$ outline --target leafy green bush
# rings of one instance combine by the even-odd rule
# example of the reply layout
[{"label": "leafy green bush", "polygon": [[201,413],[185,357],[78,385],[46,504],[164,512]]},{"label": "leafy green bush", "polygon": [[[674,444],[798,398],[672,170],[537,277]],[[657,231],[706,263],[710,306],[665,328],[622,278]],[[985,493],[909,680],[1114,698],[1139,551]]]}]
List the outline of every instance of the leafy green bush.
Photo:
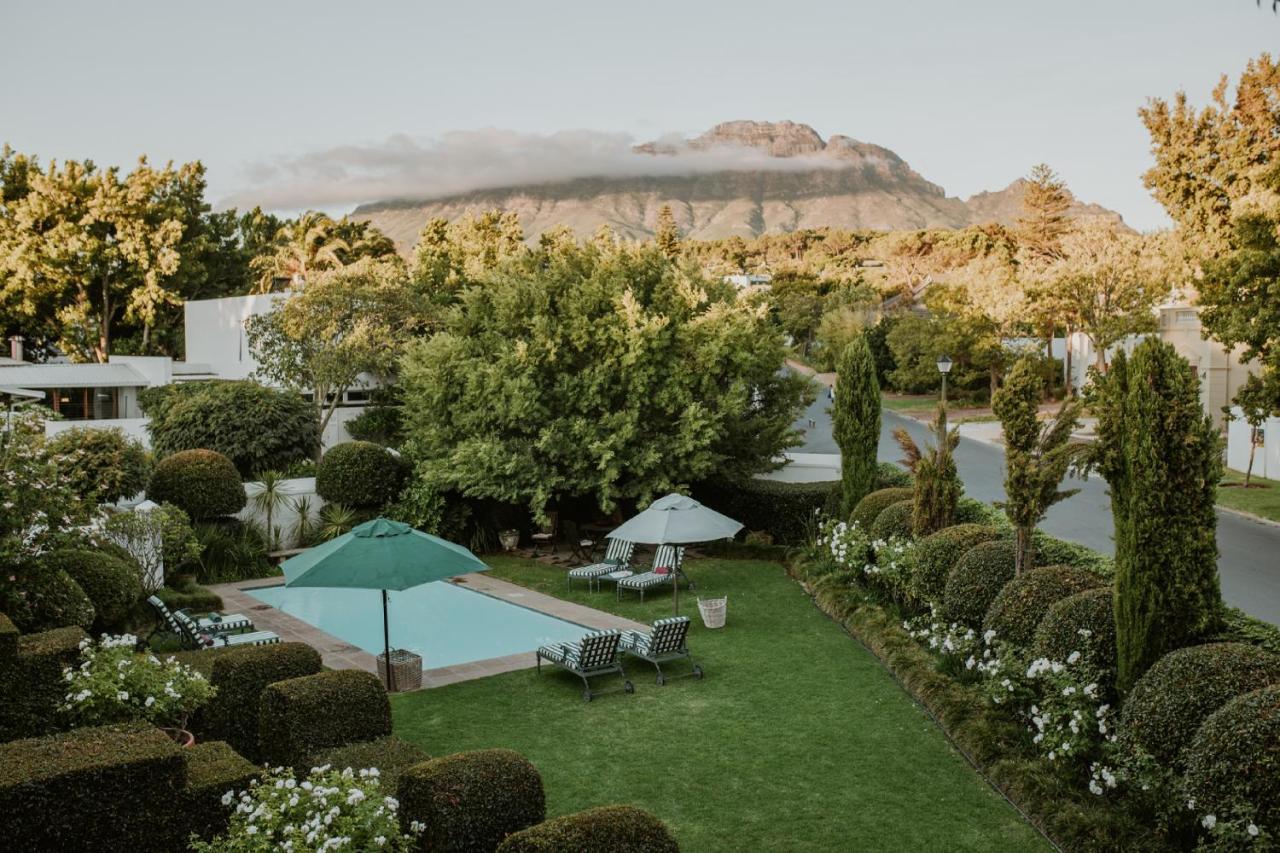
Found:
[{"label": "leafy green bush", "polygon": [[679,845],[662,822],[650,813],[630,806],[609,805],[555,818],[509,836],[497,849],[498,853],[641,853],[678,853]]},{"label": "leafy green bush", "polygon": [[990,526],[977,524],[961,524],[942,529],[919,540],[916,547],[915,556],[916,563],[911,582],[911,593],[918,601],[940,603],[944,593],[947,577],[951,570],[964,554],[976,545],[998,539],[998,531]]},{"label": "leafy green bush", "polygon": [[750,479],[740,483],[709,482],[696,485],[692,496],[705,505],[741,522],[746,530],[768,533],[777,545],[798,545],[812,541],[820,511],[826,510],[833,502],[838,505],[841,489],[839,481],[807,483],[793,483],[756,479]]},{"label": "leafy green bush", "polygon": [[155,595],[171,610],[191,610],[198,613],[222,610],[223,604],[222,599],[217,593],[186,578],[174,581],[173,585],[156,590]]},{"label": "leafy green bush", "polygon": [[1195,800],[1197,813],[1227,816],[1237,804],[1248,804],[1253,823],[1270,828],[1280,827],[1280,768],[1276,765],[1280,752],[1280,683],[1233,698],[1209,716],[1198,730],[1186,752],[1188,796]]},{"label": "leafy green bush", "polygon": [[378,678],[370,673],[357,670],[332,670],[269,684],[262,693],[259,718],[260,750],[265,761],[273,765],[302,767],[316,751],[359,741],[377,739],[391,734],[391,714],[388,696]]},{"label": "leafy green bush", "polygon": [[1260,620],[1250,616],[1238,608],[1225,606],[1223,616],[1224,627],[1222,631],[1210,639],[1214,642],[1240,642],[1254,645],[1276,654],[1280,654],[1280,627]]},{"label": "leafy green bush", "polygon": [[1053,537],[1038,530],[1032,532],[1033,559],[1037,565],[1067,565],[1087,570],[1110,581],[1115,575],[1113,558],[1102,554],[1085,546]]},{"label": "leafy green bush", "polygon": [[223,519],[196,525],[193,532],[200,554],[196,564],[197,579],[204,583],[219,583],[279,575],[269,560],[266,540],[258,529],[237,519]]},{"label": "leafy green bush", "polygon": [[180,507],[194,522],[234,515],[245,507],[247,499],[239,473],[229,458],[212,450],[196,449],[178,452],[164,458],[157,464],[148,489],[148,498],[158,503],[170,503]]},{"label": "leafy green bush", "polygon": [[903,500],[886,507],[876,518],[870,530],[871,539],[885,541],[894,538],[909,540],[913,539],[913,525],[914,503],[910,500]]},{"label": "leafy green bush", "polygon": [[910,472],[898,464],[889,462],[879,462],[876,467],[875,490],[890,488],[910,488],[914,481]]},{"label": "leafy green bush", "polygon": [[261,770],[222,741],[208,741],[199,743],[184,751],[187,765],[187,782],[181,798],[181,812],[186,830],[207,840],[225,831],[232,811],[222,800],[227,791],[243,791],[261,774]]},{"label": "leafy green bush", "polygon": [[64,668],[77,660],[80,642],[86,638],[85,632],[77,627],[61,628],[45,632],[18,636],[11,622],[0,614],[0,625],[3,629],[4,647],[13,653],[0,653],[0,735],[0,741],[39,736],[55,730],[61,719],[57,712],[65,696]]},{"label": "leafy green bush", "polygon": [[155,453],[159,457],[197,449],[213,450],[227,457],[237,469],[241,478],[250,478],[259,471],[285,468],[292,463],[313,457],[319,441],[319,422],[315,407],[294,392],[267,388],[255,382],[245,380],[173,384],[146,389],[139,396],[139,402],[150,419],[148,428]]},{"label": "leafy green bush", "polygon": [[397,447],[402,440],[403,432],[401,409],[399,405],[387,405],[375,402],[354,418],[346,423],[346,429],[351,438],[358,441],[367,441],[390,447]]},{"label": "leafy green bush", "polygon": [[958,501],[953,519],[955,525],[964,524],[979,524],[993,527],[999,530],[1012,529],[1005,513],[987,503],[971,497],[961,497]]},{"label": "leafy green bush", "polygon": [[334,446],[324,454],[319,463],[316,476],[316,493],[325,500],[357,509],[379,509],[397,497],[401,490],[406,472],[403,464],[383,446],[365,441],[351,441]]},{"label": "leafy green bush", "polygon": [[487,853],[494,850],[507,835],[541,822],[545,817],[545,797],[541,778],[536,768],[519,753],[506,749],[485,749],[438,758],[414,766],[402,772],[397,792],[401,804],[400,815],[402,827],[409,828],[415,820],[425,826],[419,838],[419,849],[452,853]]},{"label": "leafy green bush", "polygon": [[0,607],[25,634],[75,625],[88,631],[92,627],[95,617],[94,605],[85,592],[71,576],[64,571],[41,565],[28,564],[15,569],[12,583],[0,585]]},{"label": "leafy green bush", "polygon": [[65,678],[66,698],[60,709],[76,725],[102,725],[133,720],[145,720],[157,726],[185,727],[190,714],[211,699],[215,691],[203,674],[170,656],[163,660],[152,654],[135,652],[136,637],[127,634],[119,636],[104,635],[97,640],[82,642],[79,665],[68,669]]},{"label": "leafy green bush", "polygon": [[379,771],[383,789],[389,792],[396,792],[399,776],[409,767],[429,760],[430,756],[418,747],[393,735],[372,740],[361,741],[316,752],[309,758],[309,763],[314,766],[329,765],[336,769],[350,768],[355,769],[375,768]]},{"label": "leafy green bush", "polygon": [[185,832],[171,806],[186,781],[185,752],[161,731],[149,726],[128,725],[77,729],[64,734],[0,744],[0,814],[4,814],[4,840],[7,848],[15,851],[170,850],[179,848]]},{"label": "leafy green bush", "polygon": [[150,475],[151,462],[145,449],[138,441],[129,438],[118,428],[105,429],[76,427],[57,434],[49,442],[49,451],[66,459],[59,467],[77,494],[91,501],[112,503],[136,495],[145,489]]},{"label": "leafy green bush", "polygon": [[1015,549],[1012,541],[1002,539],[976,545],[962,556],[947,577],[942,599],[942,614],[945,619],[962,623],[975,628],[981,626],[983,618],[1001,589],[1015,576]]},{"label": "leafy green bush", "polygon": [[272,683],[320,673],[322,666],[319,652],[305,643],[288,642],[254,647],[234,647],[177,654],[179,660],[207,673],[211,684],[217,689],[217,697],[196,714],[188,726],[202,740],[212,739],[226,741],[239,753],[256,761],[260,759],[259,740],[261,701],[263,691]]},{"label": "leafy green bush", "polygon": [[857,504],[850,515],[849,521],[856,524],[865,531],[870,531],[881,512],[892,504],[911,499],[913,495],[912,488],[885,488],[870,493]]},{"label": "leafy green bush", "polygon": [[1032,643],[1037,628],[1054,603],[1071,595],[1103,585],[1103,580],[1085,570],[1067,566],[1046,566],[1026,571],[1009,581],[996,596],[986,614],[983,623],[984,630],[995,630],[997,638],[1024,647]]},{"label": "leafy green bush", "polygon": [[1236,643],[1216,643],[1178,649],[1157,660],[1135,683],[1122,708],[1121,733],[1165,765],[1177,767],[1182,765],[1183,752],[1209,715],[1237,696],[1280,681],[1280,658],[1255,647]]},{"label": "leafy green bush", "polygon": [[95,617],[92,626],[94,633],[114,633],[124,629],[133,607],[144,595],[137,563],[128,563],[106,552],[77,549],[58,551],[51,554],[45,560],[50,569],[63,571],[73,578],[94,605]]},{"label": "leafy green bush", "polygon": [[[1100,587],[1068,596],[1051,604],[1035,631],[1032,646],[1032,656],[1058,661],[1065,661],[1073,651],[1080,651],[1088,656],[1094,668],[1104,671],[1113,671],[1116,663],[1115,629],[1113,609],[1114,590],[1110,587]],[[1081,644],[1085,636],[1093,641],[1088,644]]]}]

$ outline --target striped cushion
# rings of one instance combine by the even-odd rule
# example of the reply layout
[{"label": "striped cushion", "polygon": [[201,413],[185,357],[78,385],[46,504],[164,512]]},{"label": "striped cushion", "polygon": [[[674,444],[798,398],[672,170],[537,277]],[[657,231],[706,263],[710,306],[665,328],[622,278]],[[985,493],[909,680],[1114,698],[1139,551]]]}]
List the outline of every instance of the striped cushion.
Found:
[{"label": "striped cushion", "polygon": [[253,628],[254,624],[251,619],[241,614],[226,614],[216,621],[211,617],[197,619],[197,626],[202,631],[234,631]]},{"label": "striped cushion", "polygon": [[623,579],[618,582],[619,587],[626,589],[645,589],[672,582],[676,576],[674,572],[659,574],[652,572],[647,572]]},{"label": "striped cushion", "polygon": [[215,646],[262,645],[280,643],[280,637],[272,631],[262,631],[251,633],[215,637],[211,643]]},{"label": "striped cushion", "polygon": [[590,579],[604,575],[616,570],[619,568],[619,564],[603,562],[576,568],[569,570],[568,577],[575,579]]}]

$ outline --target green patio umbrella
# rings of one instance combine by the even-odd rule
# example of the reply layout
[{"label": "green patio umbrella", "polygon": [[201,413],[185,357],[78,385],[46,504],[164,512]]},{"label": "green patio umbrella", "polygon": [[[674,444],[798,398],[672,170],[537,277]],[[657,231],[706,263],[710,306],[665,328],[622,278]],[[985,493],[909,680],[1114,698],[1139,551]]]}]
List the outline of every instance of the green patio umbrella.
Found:
[{"label": "green patio umbrella", "polygon": [[489,567],[465,547],[417,530],[409,525],[380,517],[357,526],[347,533],[285,561],[281,566],[286,579],[285,587],[337,587],[381,590],[388,690],[393,690],[387,607],[389,589],[398,591],[472,572],[487,571]]}]

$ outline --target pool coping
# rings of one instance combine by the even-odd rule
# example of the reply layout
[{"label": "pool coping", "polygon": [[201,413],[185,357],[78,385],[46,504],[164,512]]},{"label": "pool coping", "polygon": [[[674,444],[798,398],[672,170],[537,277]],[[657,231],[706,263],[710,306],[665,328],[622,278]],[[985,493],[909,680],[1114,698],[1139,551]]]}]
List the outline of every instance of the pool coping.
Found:
[{"label": "pool coping", "polygon": [[[282,586],[283,578],[213,585],[209,587],[222,598],[225,612],[243,613],[253,620],[257,630],[275,631],[284,642],[303,642],[320,651],[323,665],[333,669],[358,669],[377,674],[375,656],[308,623],[261,601],[250,594],[251,590]],[[542,614],[583,626],[584,630],[608,629],[627,630],[647,630],[647,626],[616,615],[564,600],[482,573],[475,573],[453,580],[457,585]],[[422,690],[534,667],[536,660],[532,651],[423,670]]]}]

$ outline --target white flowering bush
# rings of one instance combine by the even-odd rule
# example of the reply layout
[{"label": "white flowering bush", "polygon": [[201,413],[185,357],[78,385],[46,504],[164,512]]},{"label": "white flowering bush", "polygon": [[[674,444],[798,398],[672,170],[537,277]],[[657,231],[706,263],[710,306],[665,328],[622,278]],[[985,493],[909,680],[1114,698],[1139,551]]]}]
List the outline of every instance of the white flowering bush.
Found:
[{"label": "white flowering bush", "polygon": [[[1276,850],[1276,837],[1256,821],[1252,808],[1248,804],[1240,803],[1227,814],[1204,814],[1199,816],[1198,827],[1201,833],[1196,853],[1227,853],[1231,851]],[[1194,800],[1188,800],[1188,808],[1197,811]]]},{"label": "white flowering bush", "polygon": [[878,539],[869,542],[870,558],[863,568],[864,575],[881,585],[900,603],[908,603],[913,599],[910,592],[912,576],[915,566],[916,543],[896,537],[892,537],[887,540]]},{"label": "white flowering bush", "polygon": [[833,561],[842,568],[864,569],[871,555],[871,541],[868,535],[858,524],[832,519],[828,519],[821,524],[816,541],[820,555]]},{"label": "white flowering bush", "polygon": [[10,429],[0,433],[4,451],[0,457],[0,562],[7,566],[21,564],[55,548],[72,528],[86,523],[96,509],[75,493],[66,470],[80,452],[68,455],[52,452],[44,439],[44,420],[37,409],[14,414]]},{"label": "white flowering bush", "polygon": [[118,636],[103,635],[98,642],[87,639],[80,642],[80,662],[78,667],[64,667],[63,676],[67,690],[61,707],[75,725],[97,725],[141,718],[157,725],[184,727],[189,715],[215,695],[216,689],[197,671],[171,657],[161,660],[155,654],[136,653],[137,637],[125,634]]},{"label": "white flowering bush", "polygon": [[936,606],[931,605],[930,614],[903,621],[903,628],[913,639],[940,657],[942,670],[958,677],[972,675],[967,680],[974,680],[978,674],[977,662],[989,656],[983,637],[973,629],[957,622],[948,622],[940,617]]},{"label": "white flowering bush", "polygon": [[[401,833],[397,799],[382,792],[378,769],[336,770],[327,765],[313,768],[305,780],[298,781],[290,768],[276,768],[252,783],[249,789],[239,792],[227,791],[222,802],[234,810],[227,831],[210,842],[193,839],[190,849],[199,853],[265,853],[277,851],[408,851],[413,848],[414,835]],[[419,833],[423,827],[415,822],[410,832]]]},{"label": "white flowering bush", "polygon": [[[1036,684],[1040,699],[1026,710],[1028,727],[1038,751],[1050,761],[1083,762],[1097,756],[1103,743],[1115,743],[1115,710],[1110,702],[1104,697],[1099,674],[1086,664],[1080,651],[1073,651],[1065,662],[1039,658],[1031,662],[1026,677]],[[1105,787],[1115,787],[1114,778],[1102,773],[1108,768],[1095,768],[1095,783],[1089,787],[1096,793],[1098,778]]]}]

